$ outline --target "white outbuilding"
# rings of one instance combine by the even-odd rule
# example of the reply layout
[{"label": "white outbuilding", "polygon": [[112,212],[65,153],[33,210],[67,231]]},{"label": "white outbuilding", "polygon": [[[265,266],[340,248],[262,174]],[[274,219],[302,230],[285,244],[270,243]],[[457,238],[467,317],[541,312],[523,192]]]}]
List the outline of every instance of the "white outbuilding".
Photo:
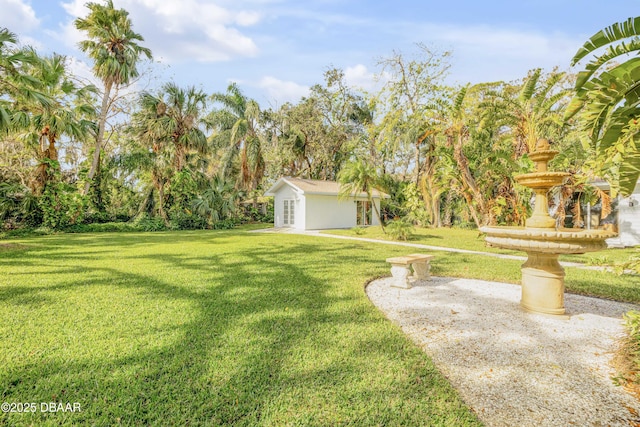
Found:
[{"label": "white outbuilding", "polygon": [[[285,177],[281,177],[264,195],[274,196],[274,227],[279,228],[286,227],[301,230],[348,228],[358,226],[379,225],[379,221],[366,193],[352,194],[347,198],[339,197],[340,186],[338,182]],[[390,197],[386,194],[373,190],[372,199],[379,213],[381,197]]]},{"label": "white outbuilding", "polygon": [[619,197],[616,202],[616,208],[611,216],[615,228],[618,232],[618,237],[606,241],[610,247],[630,247],[640,245],[640,181],[639,179],[632,194],[627,197]]}]

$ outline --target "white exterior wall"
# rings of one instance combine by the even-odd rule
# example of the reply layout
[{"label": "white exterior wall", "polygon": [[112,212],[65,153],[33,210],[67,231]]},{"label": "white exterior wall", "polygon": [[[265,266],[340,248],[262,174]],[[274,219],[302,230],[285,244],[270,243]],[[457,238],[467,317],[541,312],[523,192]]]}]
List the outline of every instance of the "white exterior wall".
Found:
[{"label": "white exterior wall", "polygon": [[[621,199],[618,205],[618,222],[619,242],[625,246],[633,246],[640,245],[640,185],[637,185],[633,194],[628,198]],[[632,199],[634,207],[629,205],[629,204]]]},{"label": "white exterior wall", "polygon": [[306,210],[307,212],[306,204],[306,198],[308,197],[301,193],[296,199],[295,208],[295,223],[293,228],[301,230],[305,230],[309,228],[306,222]]},{"label": "white exterior wall", "polygon": [[305,221],[304,196],[295,191],[290,185],[284,185],[279,188],[274,197],[274,227],[278,228],[285,227],[283,219],[283,201],[287,199],[295,201],[294,208],[294,222],[293,226],[287,224],[286,227],[291,227],[297,229],[305,229]]},{"label": "white exterior wall", "polygon": [[334,195],[307,195],[306,200],[307,209],[306,212],[306,221],[307,229],[351,228],[355,226],[356,222],[356,205],[353,199],[340,199]]},{"label": "white exterior wall", "polygon": [[[355,198],[341,199],[334,195],[306,195],[306,229],[317,229],[348,228],[355,227],[357,218],[357,204]],[[372,213],[372,225],[379,225],[379,221],[374,210]],[[377,209],[379,210],[380,199],[374,199]],[[366,198],[358,198],[358,200],[366,201]]]}]

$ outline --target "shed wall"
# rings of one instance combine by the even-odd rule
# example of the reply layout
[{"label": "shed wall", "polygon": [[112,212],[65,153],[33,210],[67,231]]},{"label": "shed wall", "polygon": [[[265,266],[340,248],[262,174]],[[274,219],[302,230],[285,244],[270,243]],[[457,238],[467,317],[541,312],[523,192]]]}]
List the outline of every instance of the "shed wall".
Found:
[{"label": "shed wall", "polygon": [[[622,245],[627,246],[633,246],[640,245],[640,184],[635,189],[633,194],[628,198],[623,199],[619,202],[618,209],[618,223],[619,239]],[[630,206],[630,201],[633,200],[633,206]]]}]

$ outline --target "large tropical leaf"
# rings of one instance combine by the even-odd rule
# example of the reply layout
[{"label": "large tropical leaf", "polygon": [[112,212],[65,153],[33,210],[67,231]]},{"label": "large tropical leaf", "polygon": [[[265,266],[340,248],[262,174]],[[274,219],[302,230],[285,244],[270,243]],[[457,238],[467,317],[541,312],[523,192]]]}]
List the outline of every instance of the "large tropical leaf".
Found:
[{"label": "large tropical leaf", "polygon": [[536,88],[541,75],[542,70],[540,68],[533,70],[530,76],[528,76],[523,85],[521,90],[519,94],[519,98],[521,102],[525,102],[531,99],[536,91]]},{"label": "large tropical leaf", "polygon": [[[630,42],[613,46],[586,66],[586,70],[579,74],[576,86],[577,91],[566,112],[565,119],[571,118],[579,112],[583,129],[587,131],[596,154],[608,170],[602,170],[601,173],[610,177],[612,190],[619,190],[621,194],[627,195],[634,191],[640,172],[640,151],[637,121],[640,116],[640,58],[634,57],[608,70],[596,74],[604,64],[624,53],[640,50],[640,42],[635,38]],[[617,24],[606,29],[599,33],[586,44],[583,50],[594,49],[630,36],[636,36],[640,28],[640,18],[628,20],[625,24]],[[587,53],[579,51],[576,58]]]},{"label": "large tropical leaf", "polygon": [[616,23],[596,33],[579,49],[572,59],[571,64],[572,66],[577,64],[581,59],[598,49],[609,44],[636,36],[640,36],[640,17],[633,18],[630,18],[623,22]]}]

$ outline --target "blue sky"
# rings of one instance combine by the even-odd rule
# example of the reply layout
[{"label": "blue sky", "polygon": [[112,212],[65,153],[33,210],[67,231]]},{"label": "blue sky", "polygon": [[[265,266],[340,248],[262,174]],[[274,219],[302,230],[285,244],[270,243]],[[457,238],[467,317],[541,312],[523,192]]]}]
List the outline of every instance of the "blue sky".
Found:
[{"label": "blue sky", "polygon": [[[601,28],[638,14],[638,0],[488,0],[484,1],[438,0],[182,0],[114,0],[114,4],[129,11],[135,30],[145,38],[144,45],[152,49],[156,63],[151,66],[153,78],[148,85],[172,79],[181,86],[195,85],[209,93],[224,90],[230,81],[237,81],[244,92],[266,106],[276,107],[287,101],[294,102],[306,94],[311,85],[322,82],[323,72],[330,67],[343,68],[349,83],[371,89],[373,75],[379,71],[377,60],[398,51],[408,56],[418,53],[415,43],[423,43],[435,50],[452,50],[449,83],[461,83],[520,79],[533,67],[569,69],[570,58],[586,39]],[[83,36],[72,27],[74,18],[86,15],[85,0],[0,0],[0,27],[7,27],[19,36],[21,41],[35,46],[42,53],[58,52],[73,58],[72,65],[79,75],[88,74],[90,64],[76,46]]]}]

